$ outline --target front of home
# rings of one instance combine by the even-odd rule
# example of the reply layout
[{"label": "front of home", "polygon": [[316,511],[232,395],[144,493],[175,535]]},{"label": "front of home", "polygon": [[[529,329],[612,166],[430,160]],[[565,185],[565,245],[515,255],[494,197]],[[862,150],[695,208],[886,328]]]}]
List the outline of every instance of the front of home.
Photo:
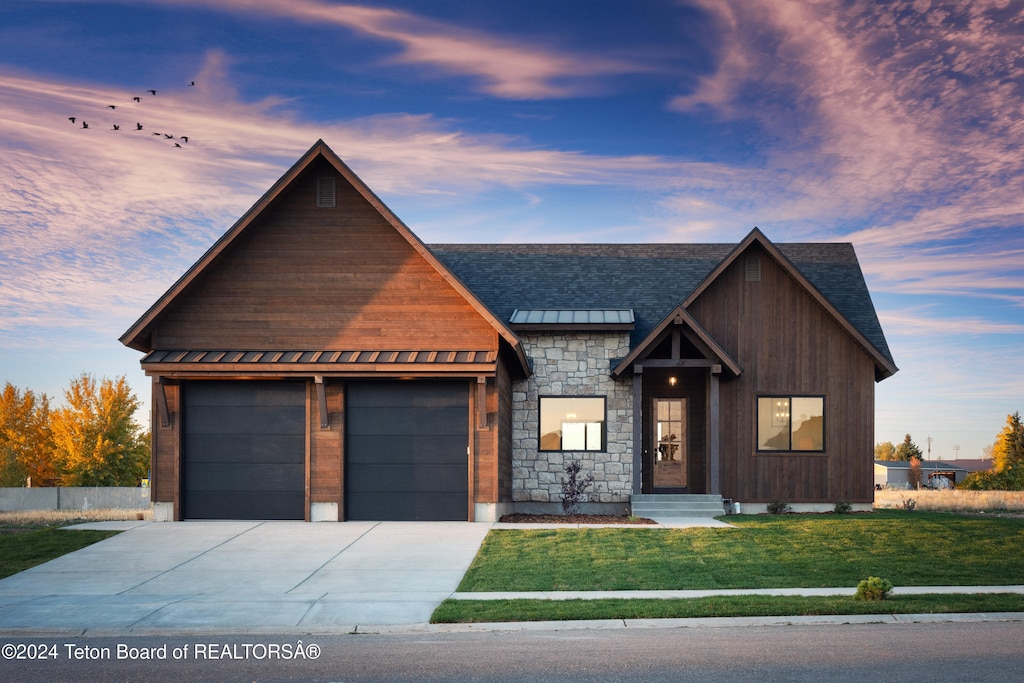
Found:
[{"label": "front of home", "polygon": [[120,338],[123,343],[145,353],[141,365],[154,384],[152,495],[159,519],[492,520],[507,512],[556,510],[565,464],[575,460],[595,478],[593,509],[621,513],[643,496],[707,495],[735,500],[753,510],[775,500],[812,508],[843,502],[869,506],[873,495],[874,384],[897,372],[850,244],[774,244],[756,228],[738,244],[423,244],[324,143],[318,142]]}]

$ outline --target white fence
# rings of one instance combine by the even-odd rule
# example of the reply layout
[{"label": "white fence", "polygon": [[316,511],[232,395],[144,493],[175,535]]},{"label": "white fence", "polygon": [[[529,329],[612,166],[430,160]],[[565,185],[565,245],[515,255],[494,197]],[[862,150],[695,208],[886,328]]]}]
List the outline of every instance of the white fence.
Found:
[{"label": "white fence", "polygon": [[94,509],[123,509],[134,510],[151,508],[149,487],[56,487],[54,488],[0,488],[0,512],[43,510],[71,510],[78,511]]}]

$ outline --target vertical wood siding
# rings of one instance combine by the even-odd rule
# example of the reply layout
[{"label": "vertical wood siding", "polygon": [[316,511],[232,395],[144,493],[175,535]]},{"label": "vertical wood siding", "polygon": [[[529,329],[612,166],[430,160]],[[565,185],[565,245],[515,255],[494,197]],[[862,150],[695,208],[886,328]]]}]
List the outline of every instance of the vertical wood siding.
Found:
[{"label": "vertical wood siding", "polygon": [[[744,275],[745,258],[742,254],[688,309],[707,331],[737,358],[744,371],[739,378],[721,381],[721,480],[723,496],[751,502],[767,502],[778,499],[788,502],[870,502],[873,498],[873,460],[874,365],[869,355],[809,294],[764,251],[755,244],[746,253],[761,257],[761,281],[747,282]],[[756,449],[756,398],[757,394],[821,395],[825,397],[825,454],[757,454]]]},{"label": "vertical wood siding", "polygon": [[[497,347],[497,332],[384,218],[332,169],[326,161],[320,160],[304,172],[225,252],[160,319],[155,336],[162,349],[320,349],[464,349],[491,350]],[[316,177],[329,174],[337,177],[337,207],[316,208]]]}]

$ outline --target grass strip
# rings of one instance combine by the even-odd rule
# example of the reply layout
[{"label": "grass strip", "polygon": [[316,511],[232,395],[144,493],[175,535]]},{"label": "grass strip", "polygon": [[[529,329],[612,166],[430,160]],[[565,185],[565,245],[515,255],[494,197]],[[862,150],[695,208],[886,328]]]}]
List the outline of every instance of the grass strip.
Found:
[{"label": "grass strip", "polygon": [[0,578],[4,578],[87,546],[119,533],[115,531],[85,530],[63,530],[58,527],[48,527],[26,531],[0,534]]},{"label": "grass strip", "polygon": [[734,529],[498,529],[490,532],[460,586],[459,591],[642,590],[855,586],[870,575],[887,578],[897,586],[1024,584],[1024,519],[986,517],[941,513],[886,511],[862,515],[758,515],[729,517]]},{"label": "grass strip", "polygon": [[998,612],[1024,612],[1024,595],[1008,593],[992,594],[931,594],[896,596],[884,601],[865,601],[846,596],[820,597],[798,596],[726,596],[691,599],[597,599],[547,600],[527,599],[505,600],[445,600],[431,616],[431,623],[482,623],[536,621],[732,617],[803,616],[882,614],[928,614]]}]

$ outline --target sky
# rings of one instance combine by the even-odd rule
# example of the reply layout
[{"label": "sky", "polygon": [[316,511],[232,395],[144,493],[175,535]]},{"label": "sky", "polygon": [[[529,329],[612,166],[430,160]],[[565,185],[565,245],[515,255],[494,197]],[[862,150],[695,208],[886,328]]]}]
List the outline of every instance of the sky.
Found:
[{"label": "sky", "polygon": [[854,244],[899,373],[876,386],[876,441],[912,439],[934,459],[982,457],[1011,412],[1024,410],[1024,0],[728,0],[388,1],[347,4],[330,0],[201,0],[95,1],[4,0],[0,5],[0,382],[46,394],[58,405],[71,380],[86,372],[98,378],[124,376],[147,407],[150,389],[135,352],[117,340],[317,139],[323,139],[424,242],[738,242],[756,225],[774,242],[839,241]]}]

